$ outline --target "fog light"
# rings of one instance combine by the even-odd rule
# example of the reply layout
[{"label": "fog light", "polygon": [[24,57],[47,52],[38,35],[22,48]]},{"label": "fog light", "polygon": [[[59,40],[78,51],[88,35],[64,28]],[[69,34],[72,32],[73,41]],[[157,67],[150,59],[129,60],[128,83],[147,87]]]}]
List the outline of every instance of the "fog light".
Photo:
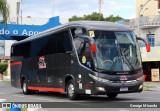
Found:
[{"label": "fog light", "polygon": [[98,90],[101,91],[105,91],[105,88],[101,87],[97,87]]},{"label": "fog light", "polygon": [[142,89],[143,87],[143,85],[141,85],[140,84],[139,89]]}]

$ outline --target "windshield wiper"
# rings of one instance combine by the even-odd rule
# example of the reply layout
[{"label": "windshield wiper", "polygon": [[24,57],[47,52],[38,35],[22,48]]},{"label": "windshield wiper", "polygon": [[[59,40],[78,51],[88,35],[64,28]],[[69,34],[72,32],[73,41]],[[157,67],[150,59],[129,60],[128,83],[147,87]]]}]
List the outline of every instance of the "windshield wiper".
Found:
[{"label": "windshield wiper", "polygon": [[128,65],[128,67],[132,70],[134,70],[134,68],[127,58],[123,55],[122,57],[124,61],[125,60]]},{"label": "windshield wiper", "polygon": [[128,67],[132,70],[134,70],[134,68],[130,62],[129,61],[124,54],[120,48],[121,52],[123,61],[124,59],[128,65]]}]

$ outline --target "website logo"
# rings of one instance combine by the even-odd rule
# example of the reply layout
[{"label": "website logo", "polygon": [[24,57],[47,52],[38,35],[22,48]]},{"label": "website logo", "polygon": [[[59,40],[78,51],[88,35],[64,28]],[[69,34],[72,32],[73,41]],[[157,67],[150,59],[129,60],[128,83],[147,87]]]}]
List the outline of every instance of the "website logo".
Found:
[{"label": "website logo", "polygon": [[47,67],[47,63],[45,62],[45,58],[46,57],[42,56],[40,57],[39,58],[39,62],[38,63],[39,69],[42,69]]}]

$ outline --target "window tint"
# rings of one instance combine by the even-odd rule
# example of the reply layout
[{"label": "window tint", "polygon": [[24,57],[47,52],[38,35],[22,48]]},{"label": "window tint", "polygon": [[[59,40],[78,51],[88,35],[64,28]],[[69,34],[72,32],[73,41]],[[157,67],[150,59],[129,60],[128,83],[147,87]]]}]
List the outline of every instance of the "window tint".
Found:
[{"label": "window tint", "polygon": [[80,49],[82,48],[84,41],[85,40],[80,38],[76,38],[75,37],[74,42],[78,55],[80,55]]},{"label": "window tint", "polygon": [[16,45],[12,47],[12,51],[11,55],[14,56],[23,56],[25,58],[29,57],[30,51],[30,42],[26,42],[26,43]]},{"label": "window tint", "polygon": [[68,51],[72,51],[72,43],[70,38],[69,33],[68,31],[65,31],[61,32],[53,34],[47,35],[43,37],[41,37],[38,39],[33,40],[31,43],[29,42],[14,46],[13,48],[13,52],[12,55],[17,56],[24,56],[25,58],[30,57],[34,57],[47,55],[57,53],[66,53]]},{"label": "window tint", "polygon": [[64,53],[68,51],[72,51],[72,45],[71,40],[69,34],[69,32],[67,31],[63,31],[65,32],[62,32],[55,34],[57,41],[57,53]]},{"label": "window tint", "polygon": [[31,46],[30,42],[26,42],[28,43],[25,43],[25,50],[24,48],[25,51],[24,58],[26,58],[30,57],[30,52]]},{"label": "window tint", "polygon": [[56,46],[57,42],[56,44],[56,39],[54,35],[50,35],[46,45],[45,48],[45,55],[53,54],[56,53]]},{"label": "window tint", "polygon": [[71,39],[69,35],[69,33],[70,32],[66,31],[64,33],[64,42],[63,42],[65,49],[66,53],[68,51],[72,51],[72,44]]},{"label": "window tint", "polygon": [[41,56],[44,55],[45,49],[45,47],[44,49],[46,42],[47,44],[47,39],[44,37],[37,39],[32,41],[31,48],[31,57]]},{"label": "window tint", "polygon": [[32,44],[32,49],[31,53],[32,51],[31,57],[41,56],[46,55],[57,53],[65,53],[66,51],[70,51],[72,50],[72,46],[70,38],[68,31],[63,31],[65,32],[61,32],[53,34],[48,35],[44,37],[42,37],[38,39],[33,41]]},{"label": "window tint", "polygon": [[85,40],[80,38],[76,38],[75,40],[74,38],[74,41],[76,48],[79,58],[79,60],[81,63],[82,64],[91,69],[93,69],[93,62],[90,49],[90,45],[89,42],[85,41]]},{"label": "window tint", "polygon": [[63,33],[59,33],[54,36],[56,36],[57,44],[57,53],[65,53],[65,48],[63,43],[64,41],[64,37]]},{"label": "window tint", "polygon": [[74,28],[73,29],[72,27],[71,32],[73,38],[79,35],[87,35],[87,33],[86,29],[78,27]]}]

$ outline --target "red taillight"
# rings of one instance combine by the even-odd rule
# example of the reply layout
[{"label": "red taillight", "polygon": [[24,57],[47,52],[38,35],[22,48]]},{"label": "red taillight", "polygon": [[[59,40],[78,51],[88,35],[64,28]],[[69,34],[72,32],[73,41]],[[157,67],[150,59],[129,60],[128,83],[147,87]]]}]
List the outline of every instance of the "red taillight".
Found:
[{"label": "red taillight", "polygon": [[146,44],[146,51],[149,52],[150,52],[150,44],[148,44],[150,43]]},{"label": "red taillight", "polygon": [[92,53],[95,53],[96,51],[96,45],[94,44],[90,44],[90,48]]}]

